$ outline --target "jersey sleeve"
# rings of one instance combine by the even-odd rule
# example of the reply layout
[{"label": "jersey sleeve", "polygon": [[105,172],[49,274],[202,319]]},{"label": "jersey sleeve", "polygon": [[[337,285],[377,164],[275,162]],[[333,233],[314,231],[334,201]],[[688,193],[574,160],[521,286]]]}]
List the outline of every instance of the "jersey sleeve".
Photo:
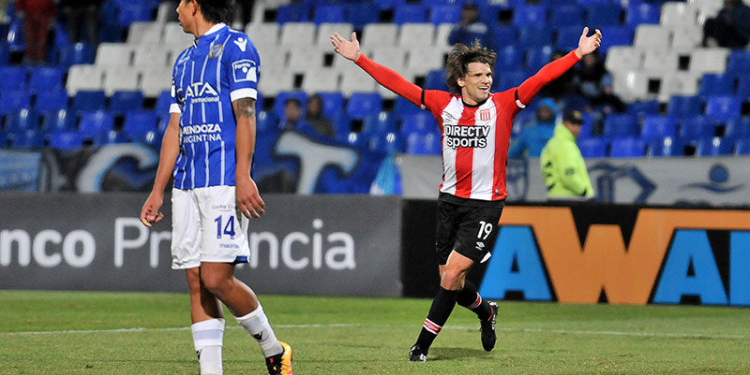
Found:
[{"label": "jersey sleeve", "polygon": [[559,77],[576,64],[580,59],[575,55],[574,51],[572,51],[564,56],[547,64],[534,75],[526,80],[516,89],[514,94],[516,103],[520,110],[530,103],[533,98],[545,85]]},{"label": "jersey sleeve", "polygon": [[169,113],[174,113],[178,114],[182,113],[182,105],[179,101],[177,95],[176,88],[177,76],[176,78],[177,71],[177,67],[178,63],[186,52],[185,50],[179,54],[177,59],[175,59],[175,63],[172,70],[171,100],[171,103],[169,109]]},{"label": "jersey sleeve", "polygon": [[354,62],[375,79],[378,83],[408,100],[414,104],[421,107],[422,89],[418,86],[408,81],[398,73],[388,68],[373,61],[363,54],[360,54],[360,57]]},{"label": "jersey sleeve", "polygon": [[224,52],[225,56],[223,61],[224,67],[228,73],[228,78],[230,93],[230,100],[234,101],[241,98],[248,98],[257,99],[258,93],[257,91],[260,72],[260,57],[255,47],[246,35],[242,34],[233,37],[226,43]]}]

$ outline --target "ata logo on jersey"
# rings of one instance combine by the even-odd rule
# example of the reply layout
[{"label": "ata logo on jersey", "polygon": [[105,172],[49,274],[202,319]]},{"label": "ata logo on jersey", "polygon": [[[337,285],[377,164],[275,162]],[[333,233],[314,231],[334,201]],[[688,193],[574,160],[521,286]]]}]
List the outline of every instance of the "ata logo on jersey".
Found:
[{"label": "ata logo on jersey", "polygon": [[187,86],[185,97],[202,97],[207,95],[210,96],[218,96],[218,93],[213,89],[209,83],[205,82],[195,82]]},{"label": "ata logo on jersey", "polygon": [[232,68],[235,82],[257,82],[257,69],[255,61],[245,59],[237,61],[232,64]]}]

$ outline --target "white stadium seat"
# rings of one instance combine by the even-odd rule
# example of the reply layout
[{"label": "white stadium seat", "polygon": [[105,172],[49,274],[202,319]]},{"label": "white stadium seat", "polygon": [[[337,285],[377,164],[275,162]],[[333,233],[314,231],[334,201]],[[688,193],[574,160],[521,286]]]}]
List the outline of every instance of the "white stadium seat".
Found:
[{"label": "white stadium seat", "polygon": [[162,91],[171,89],[172,79],[172,68],[168,67],[145,67],[142,72],[141,83],[139,89],[143,92],[145,97],[157,97]]},{"label": "white stadium seat", "polygon": [[330,41],[330,36],[334,34],[334,33],[338,33],[349,40],[353,31],[353,25],[349,23],[323,23],[318,26],[317,32],[316,43],[319,46],[329,48],[332,52],[333,48]]},{"label": "white stadium seat", "polygon": [[377,92],[377,84],[374,79],[361,69],[356,70],[346,70],[342,72],[340,91],[347,97],[356,92]]},{"label": "white stadium seat", "polygon": [[668,28],[658,25],[640,24],[636,30],[634,40],[634,46],[637,47],[646,49],[655,48],[661,49],[668,48],[671,43],[671,32]]},{"label": "white stadium seat", "polygon": [[112,95],[116,91],[133,91],[138,90],[139,86],[141,71],[135,68],[131,67],[112,66],[106,69],[102,87],[108,96]]},{"label": "white stadium seat", "polygon": [[159,67],[172,66],[171,55],[171,50],[167,49],[165,45],[161,44],[142,44],[135,47],[133,62],[133,66],[144,67],[152,66]]},{"label": "white stadium seat", "polygon": [[444,68],[445,51],[431,46],[415,46],[409,50],[406,68],[417,74],[426,75],[431,70],[438,70]]},{"label": "white stadium seat", "polygon": [[130,25],[127,39],[128,43],[132,44],[157,43],[163,43],[164,27],[164,23],[158,22],[135,22]]},{"label": "white stadium seat", "polygon": [[435,33],[435,27],[430,23],[406,23],[401,26],[399,35],[398,44],[402,46],[410,47],[415,46],[423,46],[427,45],[431,47],[434,43]]},{"label": "white stadium seat", "polygon": [[395,46],[377,46],[372,49],[372,55],[369,56],[375,61],[380,64],[397,71],[401,70],[405,67],[407,62],[406,60],[408,49]]},{"label": "white stadium seat", "polygon": [[678,69],[679,63],[679,56],[676,51],[668,49],[655,49],[653,50],[646,50],[644,58],[643,69],[649,71],[674,71]]},{"label": "white stadium seat", "polygon": [[290,22],[283,25],[281,29],[281,35],[280,44],[285,45],[313,45],[316,31],[315,23],[294,23]]},{"label": "white stadium seat", "polygon": [[698,23],[699,8],[691,4],[680,2],[667,2],[662,5],[660,22],[662,25],[679,26],[691,26],[695,27]]},{"label": "white stadium seat", "polygon": [[77,91],[82,90],[99,90],[102,88],[103,74],[103,68],[93,65],[74,65],[69,69],[66,85],[66,89],[71,96],[76,94]]},{"label": "white stadium seat", "polygon": [[698,73],[721,73],[725,72],[727,59],[730,51],[729,49],[719,48],[704,48],[700,49],[697,49],[691,54],[690,71]]},{"label": "white stadium seat", "polygon": [[302,46],[297,46],[289,50],[289,60],[287,65],[295,72],[318,68],[322,68],[324,65],[324,50],[315,45],[300,45]]},{"label": "white stadium seat", "polygon": [[672,45],[672,49],[680,49],[691,50],[701,46],[703,37],[702,28],[695,26],[679,26],[674,28],[672,34],[673,34]]},{"label": "white stadium seat", "polygon": [[366,24],[364,27],[360,43],[368,47],[381,46],[391,46],[396,45],[398,32],[398,26],[394,24]]},{"label": "white stadium seat", "polygon": [[165,24],[164,43],[167,44],[178,45],[183,46],[183,49],[189,47],[195,39],[192,34],[185,33],[179,23],[175,22],[169,22]]},{"label": "white stadium seat", "polygon": [[260,44],[267,45],[275,45],[279,42],[280,28],[278,23],[272,22],[274,23],[250,23],[246,26],[244,31],[256,46]]},{"label": "white stadium seat", "polygon": [[302,90],[308,93],[323,92],[334,92],[339,91],[340,72],[338,70],[331,68],[319,68],[315,69],[312,69],[305,72],[302,85]]},{"label": "white stadium seat", "polygon": [[660,86],[659,97],[659,101],[668,101],[670,97],[675,95],[686,96],[691,96],[698,93],[699,86],[698,82],[700,76],[690,72],[671,72],[666,74],[662,77]]},{"label": "white stadium seat", "polygon": [[610,48],[607,53],[605,65],[608,71],[613,72],[632,70],[642,68],[644,52],[642,49],[625,46],[616,46]]},{"label": "white stadium seat", "polygon": [[644,72],[633,70],[634,71],[616,72],[613,75],[613,89],[615,94],[625,101],[631,101],[645,99],[648,97],[648,83],[649,77]]},{"label": "white stadium seat", "polygon": [[95,60],[95,64],[99,66],[127,66],[131,64],[134,47],[132,46],[121,43],[101,43],[98,47]]},{"label": "white stadium seat", "polygon": [[261,66],[261,76],[259,82],[259,90],[261,94],[267,97],[271,97],[276,95],[282,91],[288,91],[294,89],[294,75],[285,67],[271,64],[265,67]]}]

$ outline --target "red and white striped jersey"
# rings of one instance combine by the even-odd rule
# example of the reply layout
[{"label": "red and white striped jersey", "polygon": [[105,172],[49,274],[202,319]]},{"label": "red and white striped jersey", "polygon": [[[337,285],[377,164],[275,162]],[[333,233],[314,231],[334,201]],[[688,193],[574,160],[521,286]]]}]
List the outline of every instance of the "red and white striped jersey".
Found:
[{"label": "red and white striped jersey", "polygon": [[461,96],[438,90],[424,90],[405,79],[395,71],[376,63],[363,54],[355,62],[382,85],[413,103],[431,111],[439,124],[442,136],[443,182],[440,187],[441,193],[449,194],[458,198],[482,201],[499,201],[507,198],[506,185],[507,156],[512,124],[515,116],[539,91],[542,87],[568,70],[580,59],[572,51],[565,56],[549,63],[519,86],[500,93],[492,93],[487,100],[477,106],[469,106],[464,103]]}]

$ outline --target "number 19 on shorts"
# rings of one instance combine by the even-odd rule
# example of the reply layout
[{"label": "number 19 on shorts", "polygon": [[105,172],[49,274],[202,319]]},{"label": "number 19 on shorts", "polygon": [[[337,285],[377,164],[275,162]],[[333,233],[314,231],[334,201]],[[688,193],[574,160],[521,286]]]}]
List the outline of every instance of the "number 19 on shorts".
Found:
[{"label": "number 19 on shorts", "polygon": [[229,235],[230,239],[234,239],[235,233],[235,217],[230,215],[225,225],[222,226],[223,221],[223,217],[219,216],[215,219],[217,231],[217,239],[221,239],[223,235]]},{"label": "number 19 on shorts", "polygon": [[493,225],[490,223],[484,221],[480,221],[479,224],[479,230],[477,238],[481,239],[482,240],[486,240],[491,233],[493,229]]}]

